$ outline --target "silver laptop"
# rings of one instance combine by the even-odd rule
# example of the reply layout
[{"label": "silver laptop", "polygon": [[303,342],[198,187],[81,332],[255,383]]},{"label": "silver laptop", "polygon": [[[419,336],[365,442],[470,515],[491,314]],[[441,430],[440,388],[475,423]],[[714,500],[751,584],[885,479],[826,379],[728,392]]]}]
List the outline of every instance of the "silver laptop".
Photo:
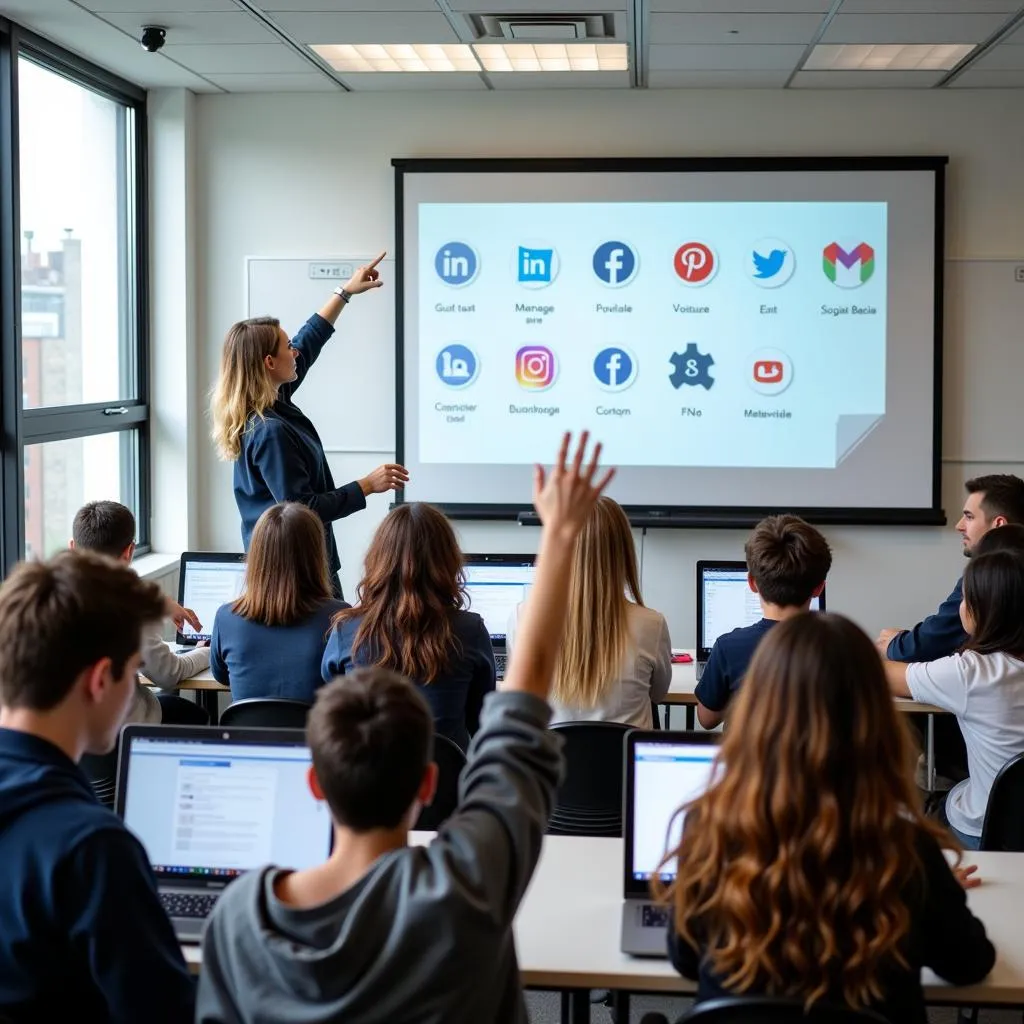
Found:
[{"label": "silver laptop", "polygon": [[200,641],[210,641],[216,611],[222,605],[233,601],[241,595],[245,578],[245,554],[238,552],[184,552],[181,556],[179,570],[178,603],[195,611],[203,628],[200,632],[187,623],[177,634],[176,641],[181,646],[194,646]]},{"label": "silver laptop", "polygon": [[[696,565],[696,679],[700,679],[716,640],[725,633],[754,624],[762,618],[762,612],[757,594],[749,588],[747,562],[738,560],[699,560]],[[811,611],[825,610],[825,589],[819,597],[812,600]]]},{"label": "silver laptop", "polygon": [[464,556],[465,587],[470,603],[469,608],[482,616],[489,633],[494,653],[498,679],[503,679],[507,668],[507,636],[508,626],[517,606],[525,600],[534,581],[535,571],[534,562],[535,556],[531,554],[469,554]]},{"label": "silver laptop", "polygon": [[[701,795],[709,784],[720,735],[712,732],[657,732],[633,731],[627,735],[625,747],[624,821],[624,898],[622,916],[621,950],[630,955],[667,957],[667,933],[668,911],[652,901],[649,885],[666,853],[678,844],[685,815],[675,813],[681,805]],[[667,883],[675,877],[675,863],[670,861],[661,868],[660,878]]]},{"label": "silver laptop", "polygon": [[218,896],[231,881],[245,871],[271,863],[295,869],[309,868],[328,858],[333,832],[329,808],[311,795],[306,778],[311,756],[302,730],[127,725],[120,735],[116,811],[144,846],[157,879],[160,898],[180,942],[198,942]]}]

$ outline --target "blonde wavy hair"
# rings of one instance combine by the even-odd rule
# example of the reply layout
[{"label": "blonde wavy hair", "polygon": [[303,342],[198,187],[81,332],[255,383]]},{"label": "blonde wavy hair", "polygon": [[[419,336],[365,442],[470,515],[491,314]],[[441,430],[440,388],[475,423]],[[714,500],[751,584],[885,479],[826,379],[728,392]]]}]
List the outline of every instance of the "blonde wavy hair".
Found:
[{"label": "blonde wavy hair", "polygon": [[907,890],[924,882],[918,847],[923,832],[932,835],[944,848],[957,848],[949,834],[923,816],[912,773],[913,747],[893,703],[876,648],[858,627],[841,616],[807,612],[775,626],[759,645],[731,714],[711,785],[705,794],[682,808],[687,815],[681,843],[664,861],[677,860],[677,876],[671,885],[651,884],[657,896],[673,904],[675,925],[682,938],[702,952],[727,991],[802,998],[808,1006],[839,989],[848,1005],[859,1007],[883,999],[882,978],[896,966],[908,966],[903,948],[911,925]]},{"label": "blonde wavy hair", "polygon": [[612,498],[600,497],[576,542],[572,560],[568,615],[562,648],[556,664],[552,693],[553,700],[565,706],[576,708],[593,708],[599,706],[610,688],[621,678],[623,663],[631,642],[628,619],[630,602],[643,606],[634,544],[628,519],[620,506]]},{"label": "blonde wavy hair", "polygon": [[235,461],[240,456],[242,437],[252,415],[262,416],[275,400],[277,389],[270,379],[264,361],[265,357],[276,353],[279,343],[280,320],[270,317],[260,317],[236,322],[226,334],[222,352],[219,378],[211,394],[210,411],[213,425],[211,434],[219,455],[224,461]]}]

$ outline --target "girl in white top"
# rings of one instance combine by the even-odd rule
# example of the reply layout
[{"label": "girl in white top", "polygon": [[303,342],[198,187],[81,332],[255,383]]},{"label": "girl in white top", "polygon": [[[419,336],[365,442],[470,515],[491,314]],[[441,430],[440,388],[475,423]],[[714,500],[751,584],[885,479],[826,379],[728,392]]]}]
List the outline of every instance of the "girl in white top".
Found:
[{"label": "girl in white top", "polygon": [[[596,504],[575,544],[565,638],[556,666],[550,701],[554,711],[552,723],[587,720],[625,723],[635,727],[649,729],[653,723],[651,702],[663,699],[671,681],[671,645],[666,619],[659,613],[644,606],[641,596],[635,550],[628,520],[618,503],[604,496]],[[521,604],[512,616],[507,635],[507,650],[512,651]]]},{"label": "girl in white top", "polygon": [[945,805],[945,815],[954,834],[966,849],[978,849],[991,788],[998,771],[1024,748],[1024,551],[1003,550],[972,557],[964,574],[960,617],[969,639],[962,652],[932,662],[904,664],[886,661],[886,669],[894,694],[938,706],[955,714],[964,738],[968,760],[969,778],[950,789]]}]

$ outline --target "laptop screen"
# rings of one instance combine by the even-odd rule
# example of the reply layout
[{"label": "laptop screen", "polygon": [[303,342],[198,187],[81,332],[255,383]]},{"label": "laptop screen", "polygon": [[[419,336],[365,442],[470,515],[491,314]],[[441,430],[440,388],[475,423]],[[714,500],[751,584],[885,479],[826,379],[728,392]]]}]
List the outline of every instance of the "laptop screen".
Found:
[{"label": "laptop screen", "polygon": [[[717,734],[701,736],[701,742],[691,741],[689,734],[666,735],[648,740],[636,735],[627,745],[627,756],[631,758],[627,779],[629,787],[626,821],[626,894],[648,895],[647,885],[656,872],[666,852],[679,844],[685,814],[673,815],[681,805],[701,795],[709,784],[717,748]],[[671,880],[675,874],[674,862],[665,865],[660,874],[662,880]]]},{"label": "laptop screen", "polygon": [[332,827],[329,809],[310,794],[306,774],[312,758],[300,730],[295,732],[296,741],[267,743],[224,740],[225,732],[213,729],[209,739],[165,738],[152,735],[133,735],[131,726],[123,736],[122,758],[129,758],[121,779],[125,787],[117,800],[126,825],[144,845],[156,874],[165,880],[217,876],[225,880],[268,862],[295,869],[308,868],[328,858],[331,844]]},{"label": "laptop screen", "polygon": [[535,571],[533,555],[518,556],[468,556],[464,568],[466,579],[466,590],[470,603],[470,610],[480,614],[490,635],[492,644],[501,649],[505,646],[509,621],[519,603],[524,601],[534,581]]},{"label": "laptop screen", "polygon": [[180,569],[179,602],[185,607],[195,611],[203,628],[197,632],[186,622],[179,634],[180,640],[189,641],[210,640],[215,614],[221,605],[236,600],[242,592],[245,578],[245,563],[241,554],[229,553],[221,556],[208,554],[191,557],[187,554],[183,556]]}]

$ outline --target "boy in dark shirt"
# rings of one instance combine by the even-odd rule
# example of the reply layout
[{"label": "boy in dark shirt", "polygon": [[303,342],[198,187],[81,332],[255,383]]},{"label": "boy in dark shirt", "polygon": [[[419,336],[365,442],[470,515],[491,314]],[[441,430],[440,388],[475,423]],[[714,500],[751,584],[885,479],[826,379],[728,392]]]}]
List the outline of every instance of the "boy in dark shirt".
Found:
[{"label": "boy in dark shirt", "polygon": [[830,547],[820,532],[800,518],[792,515],[766,517],[755,527],[745,545],[749,587],[759,597],[763,618],[750,626],[738,628],[718,638],[695,690],[698,720],[705,729],[713,729],[722,722],[728,703],[740,685],[759,641],[776,623],[808,610],[813,598],[821,594],[832,559]]}]

